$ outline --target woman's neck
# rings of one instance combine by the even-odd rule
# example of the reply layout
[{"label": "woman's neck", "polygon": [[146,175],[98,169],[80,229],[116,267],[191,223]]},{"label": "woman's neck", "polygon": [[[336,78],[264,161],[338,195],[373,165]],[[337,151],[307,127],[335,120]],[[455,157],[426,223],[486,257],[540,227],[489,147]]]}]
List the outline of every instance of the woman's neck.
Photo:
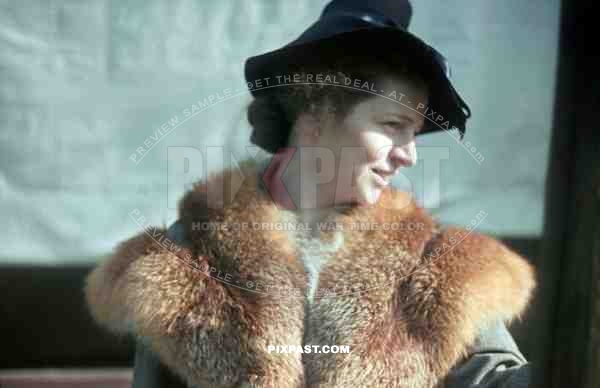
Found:
[{"label": "woman's neck", "polygon": [[[335,222],[335,217],[344,208],[336,208],[333,204],[329,205],[320,196],[321,193],[317,190],[311,195],[306,193],[311,189],[315,190],[315,185],[307,180],[302,181],[298,158],[295,156],[286,162],[282,161],[282,158],[273,160],[265,163],[261,171],[266,180],[266,184],[279,207],[287,209],[294,215],[295,222],[308,226],[312,231],[314,236],[319,235],[319,223],[330,222]],[[289,198],[293,203],[291,207],[286,206],[292,203],[284,199]],[[271,169],[269,174],[263,173],[267,168]],[[302,187],[302,183],[307,187]]]},{"label": "woman's neck", "polygon": [[312,232],[312,235],[316,237],[320,233],[318,232],[322,229],[321,224],[328,222],[335,222],[335,217],[337,213],[336,209],[332,207],[326,207],[328,208],[305,209],[297,209],[292,211],[295,215],[298,222],[309,227]]}]

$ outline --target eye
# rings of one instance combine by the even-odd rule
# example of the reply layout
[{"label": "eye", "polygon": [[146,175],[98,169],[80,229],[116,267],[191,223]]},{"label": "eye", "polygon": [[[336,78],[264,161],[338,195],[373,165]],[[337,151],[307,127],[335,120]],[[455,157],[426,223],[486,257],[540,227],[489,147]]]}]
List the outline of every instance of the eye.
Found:
[{"label": "eye", "polygon": [[409,129],[412,127],[411,123],[410,123],[406,121],[387,121],[382,123],[383,126],[387,129],[395,132]]}]

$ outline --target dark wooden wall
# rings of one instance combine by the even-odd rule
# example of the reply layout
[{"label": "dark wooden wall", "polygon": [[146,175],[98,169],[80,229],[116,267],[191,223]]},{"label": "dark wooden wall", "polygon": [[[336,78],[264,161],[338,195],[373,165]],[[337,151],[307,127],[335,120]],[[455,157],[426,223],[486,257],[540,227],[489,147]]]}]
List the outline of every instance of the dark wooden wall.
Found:
[{"label": "dark wooden wall", "polygon": [[554,121],[546,187],[544,236],[537,268],[540,278],[538,294],[530,314],[535,317],[535,330],[530,333],[532,338],[531,357],[534,366],[533,387],[567,387],[590,388],[600,386],[599,358],[600,354],[600,275],[600,126],[598,122],[600,110],[600,59],[596,37],[598,26],[598,4],[591,1],[562,1],[557,80],[555,94]]},{"label": "dark wooden wall", "polygon": [[82,367],[87,366],[133,366],[133,344],[130,338],[117,338],[97,326],[90,316],[86,308],[83,293],[84,278],[92,266],[31,266],[23,265],[7,266],[0,266],[0,342],[2,346],[0,353],[0,368]]}]

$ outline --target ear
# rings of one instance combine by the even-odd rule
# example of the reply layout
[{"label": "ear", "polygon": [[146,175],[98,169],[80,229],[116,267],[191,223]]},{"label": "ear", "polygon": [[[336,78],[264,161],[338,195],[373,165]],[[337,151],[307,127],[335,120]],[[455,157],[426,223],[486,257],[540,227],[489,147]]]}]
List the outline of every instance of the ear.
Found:
[{"label": "ear", "polygon": [[315,115],[307,112],[303,112],[297,118],[292,129],[292,133],[296,136],[293,140],[299,145],[317,145],[321,134],[321,130],[320,126],[319,121]]}]

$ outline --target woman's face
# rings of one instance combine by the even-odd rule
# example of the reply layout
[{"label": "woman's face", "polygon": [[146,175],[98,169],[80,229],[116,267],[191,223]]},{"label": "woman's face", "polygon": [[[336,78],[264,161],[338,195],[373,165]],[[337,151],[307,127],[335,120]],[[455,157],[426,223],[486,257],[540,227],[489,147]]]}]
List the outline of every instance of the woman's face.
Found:
[{"label": "woman's face", "polygon": [[[418,104],[427,105],[427,95],[425,87],[398,78],[384,77],[380,83],[374,85],[379,95],[373,95],[354,106],[339,123],[334,120],[320,121],[305,117],[303,122],[297,123],[302,137],[297,144],[304,144],[310,147],[300,147],[300,186],[305,197],[300,207],[320,207],[343,206],[350,203],[367,206],[376,204],[381,193],[401,168],[413,166],[416,162],[415,136],[421,129],[424,123],[424,118],[417,110]],[[382,96],[390,96],[394,91],[396,98]]]}]

